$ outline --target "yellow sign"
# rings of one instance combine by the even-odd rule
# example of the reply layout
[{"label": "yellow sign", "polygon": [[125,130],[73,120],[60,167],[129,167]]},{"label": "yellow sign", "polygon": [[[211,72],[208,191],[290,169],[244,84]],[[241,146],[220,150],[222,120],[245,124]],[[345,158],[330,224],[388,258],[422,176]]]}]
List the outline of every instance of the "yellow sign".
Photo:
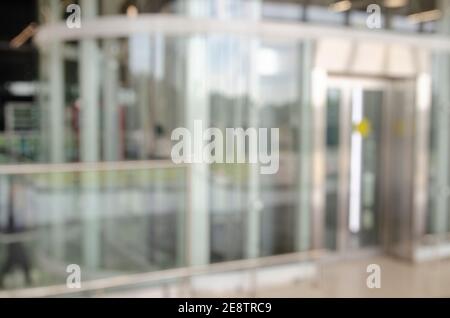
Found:
[{"label": "yellow sign", "polygon": [[361,134],[363,138],[365,138],[370,134],[372,129],[371,124],[371,122],[366,118],[365,117],[362,121],[353,125],[353,131],[357,132]]}]

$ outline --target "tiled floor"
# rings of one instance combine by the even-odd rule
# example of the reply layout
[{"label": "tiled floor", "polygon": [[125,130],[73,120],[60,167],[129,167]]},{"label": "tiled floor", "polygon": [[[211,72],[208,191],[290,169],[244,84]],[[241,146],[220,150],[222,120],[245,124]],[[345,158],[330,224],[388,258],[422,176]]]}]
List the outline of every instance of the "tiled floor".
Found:
[{"label": "tiled floor", "polygon": [[[319,278],[313,282],[304,282],[293,285],[267,290],[258,291],[257,297],[450,297],[450,260],[446,260],[419,264],[413,264],[385,257],[376,257],[366,259],[324,264],[319,266]],[[381,268],[381,289],[369,289],[366,283],[367,277],[371,274],[366,271],[368,264],[378,264]]]}]

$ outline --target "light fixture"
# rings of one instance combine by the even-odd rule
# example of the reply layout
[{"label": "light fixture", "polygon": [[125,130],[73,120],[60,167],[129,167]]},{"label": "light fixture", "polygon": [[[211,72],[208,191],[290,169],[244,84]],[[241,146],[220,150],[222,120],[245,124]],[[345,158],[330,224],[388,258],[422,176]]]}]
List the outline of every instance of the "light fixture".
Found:
[{"label": "light fixture", "polygon": [[31,23],[15,37],[10,41],[10,46],[13,48],[19,48],[24,44],[32,37],[36,34],[37,30],[37,27],[35,23]]},{"label": "light fixture", "polygon": [[350,10],[352,6],[351,2],[348,0],[342,0],[344,1],[339,1],[330,5],[329,8],[331,10],[337,12],[344,12]]},{"label": "light fixture", "polygon": [[419,23],[426,22],[435,21],[440,19],[442,15],[441,11],[437,9],[433,10],[431,10],[409,15],[408,18],[412,23]]},{"label": "light fixture", "polygon": [[397,8],[406,6],[408,4],[408,0],[384,0],[384,6],[388,8]]},{"label": "light fixture", "polygon": [[136,6],[134,5],[129,5],[127,8],[126,13],[129,18],[134,18],[138,16],[138,10]]}]

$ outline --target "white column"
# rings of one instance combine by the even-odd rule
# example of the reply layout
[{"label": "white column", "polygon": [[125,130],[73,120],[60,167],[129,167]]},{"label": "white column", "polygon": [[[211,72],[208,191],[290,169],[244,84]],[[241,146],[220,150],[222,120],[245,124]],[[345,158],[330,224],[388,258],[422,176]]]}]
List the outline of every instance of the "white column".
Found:
[{"label": "white column", "polygon": [[[96,39],[86,39],[81,41],[80,46],[80,81],[81,103],[81,162],[95,162],[99,160],[100,145],[99,140],[99,93],[100,89],[99,80],[99,53]],[[99,217],[100,209],[97,191],[99,182],[97,173],[84,173],[82,176],[82,207],[83,221],[83,255],[84,265],[90,268],[95,268],[99,266],[100,244],[100,228]],[[82,20],[84,22],[97,16],[97,0],[81,0]]]},{"label": "white column", "polygon": [[[210,257],[210,237],[209,233],[210,229],[209,214],[209,166],[204,163],[191,164],[190,188],[191,202],[188,218],[188,253],[189,265],[201,265],[209,263]],[[188,39],[186,57],[186,104],[185,108],[186,120],[186,125],[192,135],[194,132],[194,120],[201,120],[203,124],[203,130],[209,127],[209,94],[207,60],[207,53],[208,41],[206,36],[202,35],[194,35]],[[186,14],[193,16],[207,16],[207,2],[199,1],[185,2]],[[202,155],[197,148],[193,156]]]}]

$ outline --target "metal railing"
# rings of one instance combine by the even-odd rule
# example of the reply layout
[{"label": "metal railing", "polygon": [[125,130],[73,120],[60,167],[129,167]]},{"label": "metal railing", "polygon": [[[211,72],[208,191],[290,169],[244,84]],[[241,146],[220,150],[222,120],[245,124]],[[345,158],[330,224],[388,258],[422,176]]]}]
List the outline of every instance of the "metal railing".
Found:
[{"label": "metal railing", "polygon": [[208,275],[235,272],[248,272],[251,278],[250,282],[249,293],[251,297],[255,297],[258,291],[257,270],[264,268],[290,264],[294,265],[306,262],[316,261],[324,255],[325,250],[313,250],[310,251],[279,255],[265,257],[252,259],[248,259],[197,266],[179,268],[152,272],[127,275],[120,276],[83,282],[81,288],[77,289],[70,289],[63,285],[33,288],[0,292],[0,298],[11,297],[57,297],[80,296],[84,297],[102,295],[113,289],[119,289],[124,290],[132,288],[136,286],[162,284],[164,289],[169,284],[178,283],[183,284],[185,288],[186,296],[195,296],[195,291],[192,290],[191,279],[203,275]]},{"label": "metal railing", "polygon": [[[178,268],[158,270],[135,274],[120,274],[105,278],[92,278],[82,282],[82,289],[70,289],[63,285],[55,285],[0,291],[0,297],[40,297],[88,295],[94,295],[114,289],[125,289],[144,284],[149,285],[168,282],[181,281],[188,284],[187,291],[192,290],[190,284],[191,278],[203,275],[236,271],[248,271],[252,277],[256,277],[255,272],[261,268],[285,264],[302,262],[317,259],[322,251],[311,251],[258,258],[229,261],[201,266],[189,266],[190,230],[189,226],[191,215],[190,181],[192,172],[189,165],[176,165],[170,161],[139,161],[117,162],[82,163],[4,165],[0,166],[0,178],[7,177],[10,184],[15,176],[29,176],[59,174],[70,173],[68,174],[99,173],[112,171],[117,172],[122,171],[126,172],[144,170],[181,168],[186,169],[185,180],[185,216],[183,225],[184,229],[183,234],[185,238],[180,248],[184,249],[183,253],[183,261]],[[33,235],[33,230],[22,233],[0,234],[0,243],[9,244],[29,238]],[[257,280],[252,278],[251,287],[251,293],[255,295],[257,288]]]}]

